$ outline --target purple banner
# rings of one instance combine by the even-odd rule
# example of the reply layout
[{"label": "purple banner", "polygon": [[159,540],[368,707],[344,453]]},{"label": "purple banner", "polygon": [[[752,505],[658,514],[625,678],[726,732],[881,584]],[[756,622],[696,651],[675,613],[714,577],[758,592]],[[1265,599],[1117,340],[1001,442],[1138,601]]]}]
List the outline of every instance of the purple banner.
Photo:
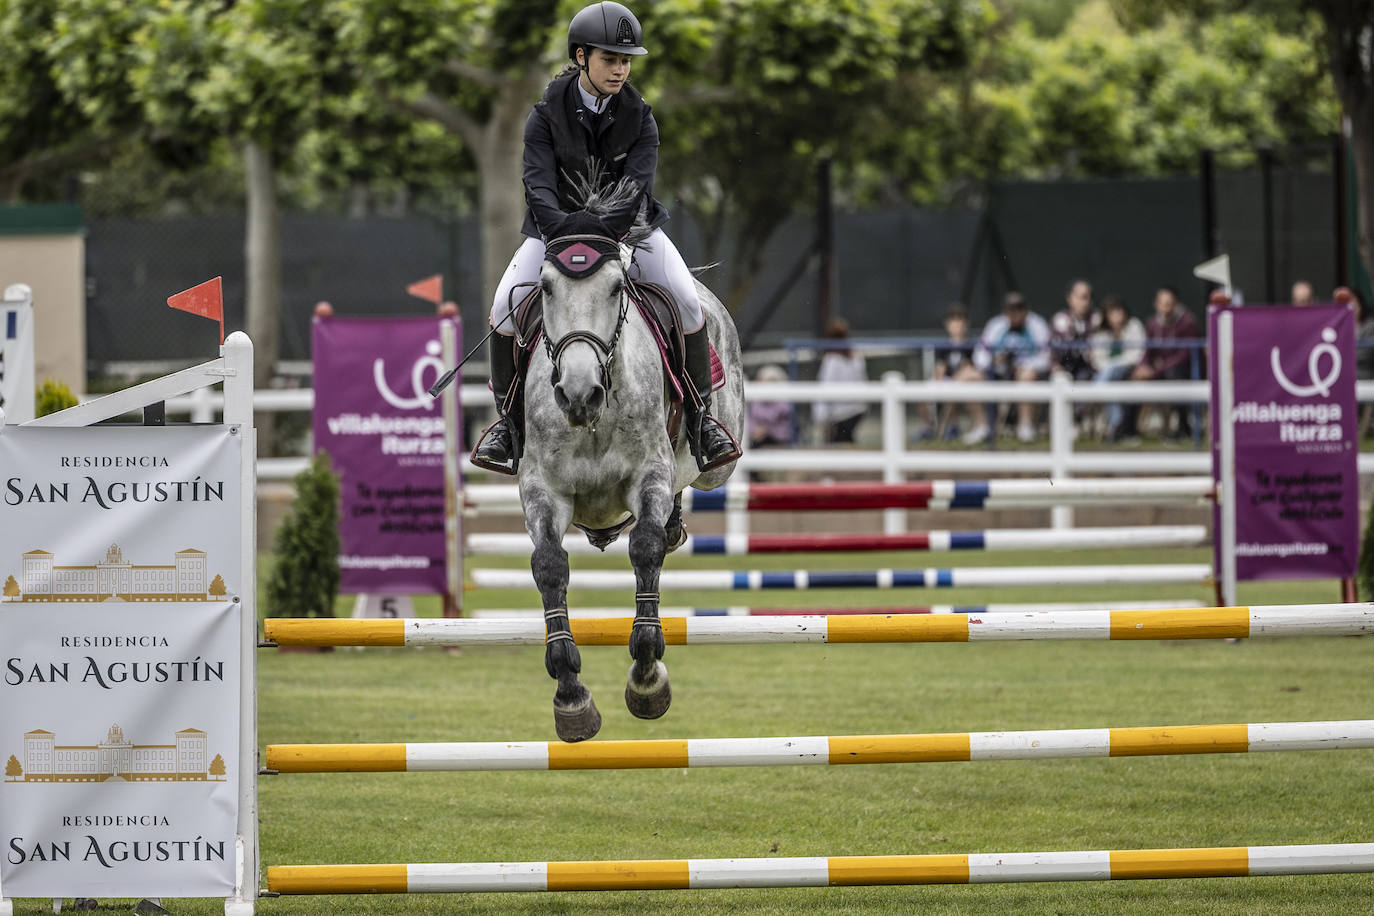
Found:
[{"label": "purple banner", "polygon": [[[1352,308],[1337,306],[1214,308],[1209,311],[1209,352],[1213,368],[1212,399],[1217,404],[1217,377],[1224,368],[1217,356],[1218,318],[1223,312],[1233,316],[1236,513],[1236,563],[1238,580],[1353,577],[1359,552],[1355,324]],[[1213,411],[1213,477],[1220,480],[1218,416]],[[1221,540],[1217,537],[1217,564],[1220,569]]]},{"label": "purple banner", "polygon": [[446,584],[443,458],[445,433],[440,400],[430,399],[426,390],[443,371],[439,317],[351,318],[315,318],[312,330],[314,404],[313,419],[314,448],[328,452],[341,478],[341,518],[340,591],[344,593],[444,593]]}]

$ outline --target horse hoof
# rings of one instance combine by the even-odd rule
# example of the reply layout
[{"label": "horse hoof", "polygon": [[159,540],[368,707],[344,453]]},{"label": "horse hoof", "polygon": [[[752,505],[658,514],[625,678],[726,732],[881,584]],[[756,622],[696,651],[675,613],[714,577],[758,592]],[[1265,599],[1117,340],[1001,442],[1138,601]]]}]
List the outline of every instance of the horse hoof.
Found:
[{"label": "horse hoof", "polygon": [[665,665],[660,661],[656,661],[652,677],[645,683],[635,683],[633,665],[625,692],[625,700],[627,708],[634,716],[643,719],[655,719],[665,715],[671,703],[671,690]]},{"label": "horse hoof", "polygon": [[572,708],[560,707],[556,704],[554,708],[555,728],[559,739],[568,743],[580,742],[596,736],[601,726],[602,718],[589,694],[584,703]]}]

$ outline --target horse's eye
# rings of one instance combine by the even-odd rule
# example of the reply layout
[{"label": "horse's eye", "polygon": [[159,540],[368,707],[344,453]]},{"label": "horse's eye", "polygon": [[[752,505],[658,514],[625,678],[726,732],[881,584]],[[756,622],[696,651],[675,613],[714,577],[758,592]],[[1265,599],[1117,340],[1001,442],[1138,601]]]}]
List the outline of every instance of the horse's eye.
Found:
[{"label": "horse's eye", "polygon": [[551,295],[552,291],[552,283],[546,278],[541,278],[539,282],[540,290],[546,296]]}]

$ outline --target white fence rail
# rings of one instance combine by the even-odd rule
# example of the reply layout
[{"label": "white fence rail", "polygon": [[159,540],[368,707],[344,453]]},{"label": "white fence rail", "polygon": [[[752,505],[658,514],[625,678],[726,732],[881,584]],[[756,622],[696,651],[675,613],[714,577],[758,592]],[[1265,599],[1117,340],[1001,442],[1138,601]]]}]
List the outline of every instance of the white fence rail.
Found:
[{"label": "white fence rail", "polygon": [[[858,401],[878,404],[882,443],[878,449],[769,448],[748,451],[741,463],[741,470],[832,472],[868,472],[881,475],[884,482],[901,482],[909,474],[959,473],[989,475],[1010,473],[1046,475],[1052,479],[1105,474],[1209,474],[1211,467],[1210,453],[1204,449],[1183,451],[1075,450],[1073,409],[1076,404],[1142,403],[1207,405],[1210,389],[1206,381],[1157,382],[1075,383],[1062,379],[1045,382],[990,382],[908,381],[899,373],[889,372],[880,381],[821,385],[815,382],[745,383],[746,399],[809,404],[824,401]],[[984,448],[932,449],[908,448],[912,431],[907,408],[914,404],[981,403],[1047,403],[1049,407],[1049,450],[1041,451]],[[189,415],[194,422],[211,422],[222,407],[223,395],[219,392],[201,388],[191,395],[170,399],[166,404],[168,415]],[[309,411],[314,405],[312,389],[256,390],[253,403],[257,411]],[[259,480],[287,480],[306,466],[305,458],[260,458],[258,470]],[[485,416],[491,412],[491,394],[485,385],[463,384],[460,398],[466,409]],[[903,531],[904,511],[890,509],[884,516],[887,533]],[[1357,400],[1363,404],[1374,403],[1374,381],[1357,382]],[[1058,528],[1071,527],[1071,508],[1056,508],[1052,524]],[[1374,475],[1374,453],[1359,455],[1360,473]],[[476,470],[465,462],[467,473]]]}]

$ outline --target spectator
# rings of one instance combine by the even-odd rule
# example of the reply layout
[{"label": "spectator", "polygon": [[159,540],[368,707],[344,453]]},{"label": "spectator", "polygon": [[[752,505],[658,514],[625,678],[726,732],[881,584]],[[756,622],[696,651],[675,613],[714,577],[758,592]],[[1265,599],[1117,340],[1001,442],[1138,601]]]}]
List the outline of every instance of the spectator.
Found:
[{"label": "spectator", "polygon": [[947,339],[946,345],[935,350],[935,362],[932,380],[954,379],[964,366],[972,364],[975,343],[968,336],[968,322],[965,307],[962,303],[951,303],[946,312],[943,323]]},{"label": "spectator", "polygon": [[[786,401],[768,401],[755,399],[748,402],[748,434],[751,447],[790,446],[793,440],[793,424],[794,412],[793,405]],[[758,383],[784,382],[788,380],[787,372],[773,363],[760,368],[755,378]]]},{"label": "spectator", "polygon": [[[960,378],[974,380],[978,379],[1028,381],[1042,380],[1047,377],[1050,366],[1050,327],[1042,317],[1030,311],[1023,294],[1012,290],[1004,299],[1003,313],[989,320],[974,351],[974,365],[961,370]],[[1022,443],[1031,441],[1035,438],[1034,403],[1024,402],[1017,405],[1018,414],[1017,437]],[[964,441],[969,444],[985,441],[990,434],[990,423],[983,422],[965,434]]]},{"label": "spectator", "polygon": [[[1119,381],[1129,377],[1144,355],[1147,336],[1144,325],[1129,313],[1124,299],[1116,295],[1107,295],[1103,301],[1103,327],[1092,335],[1090,357],[1095,372],[1094,381],[1101,383]],[[1121,441],[1124,415],[1122,404],[1109,404],[1106,413],[1106,434],[1109,441]]]},{"label": "spectator", "polygon": [[1066,374],[1076,382],[1094,378],[1096,372],[1087,346],[1092,335],[1101,328],[1102,315],[1093,307],[1091,283],[1082,279],[1075,279],[1066,288],[1066,308],[1054,314],[1051,320],[1054,370]]},{"label": "spectator", "polygon": [[[962,303],[955,302],[949,306],[944,317],[944,328],[947,338],[945,345],[936,348],[934,354],[935,360],[931,377],[932,381],[953,380],[960,378],[961,371],[966,367],[972,367],[974,342],[968,335],[969,327],[965,307]],[[948,432],[951,416],[960,405],[950,404],[943,408],[939,434],[943,435]],[[966,403],[963,407],[966,416],[967,426],[973,426],[971,409]]]},{"label": "spectator", "polygon": [[1315,304],[1314,291],[1311,283],[1303,280],[1298,280],[1293,283],[1291,288],[1290,297],[1291,304],[1295,306],[1309,306]]},{"label": "spectator", "polygon": [[[825,432],[826,441],[832,443],[853,443],[856,426],[868,410],[865,402],[818,402],[813,405],[813,419]],[[861,382],[868,380],[865,359],[846,344],[826,351],[821,359],[817,379],[821,383]],[[843,318],[837,318],[830,321],[825,330],[825,337],[830,341],[847,342],[849,337],[849,325]]]},{"label": "spectator", "polygon": [[[1195,351],[1186,347],[1168,347],[1167,341],[1200,339],[1202,335],[1197,321],[1180,301],[1176,290],[1169,286],[1161,286],[1156,293],[1154,303],[1155,314],[1148,321],[1146,329],[1149,342],[1144,356],[1130,375],[1133,380],[1185,380],[1193,377],[1192,361]],[[1178,416],[1175,437],[1191,437],[1191,424],[1188,406],[1171,405],[1169,412]],[[1137,405],[1126,406],[1121,427],[1121,437],[1133,437],[1138,435],[1137,425],[1139,409]]]}]

